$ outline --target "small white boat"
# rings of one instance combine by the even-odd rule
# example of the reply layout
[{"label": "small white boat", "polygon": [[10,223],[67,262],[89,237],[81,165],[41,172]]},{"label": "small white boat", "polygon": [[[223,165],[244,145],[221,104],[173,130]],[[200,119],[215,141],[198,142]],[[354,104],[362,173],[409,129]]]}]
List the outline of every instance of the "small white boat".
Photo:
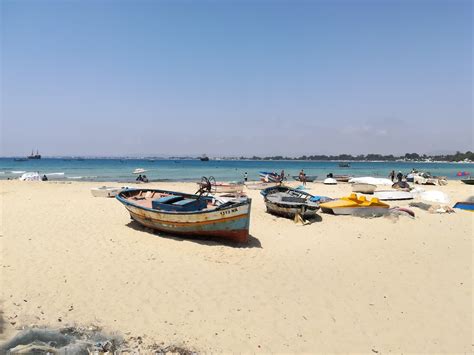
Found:
[{"label": "small white boat", "polygon": [[353,183],[352,186],[352,191],[357,193],[372,194],[373,194],[377,187],[376,185],[364,183]]},{"label": "small white boat", "polygon": [[326,178],[323,182],[324,184],[329,185],[335,185],[337,184],[337,180],[333,178]]},{"label": "small white boat", "polygon": [[134,170],[133,173],[134,174],[141,174],[147,172],[147,170],[140,168],[138,168]]},{"label": "small white boat", "polygon": [[360,183],[376,185],[380,185],[391,186],[394,182],[389,179],[384,178],[364,177],[360,177],[356,178],[349,179],[349,183]]},{"label": "small white boat", "polygon": [[115,187],[101,186],[103,187],[93,188],[92,187],[91,192],[94,197],[115,197],[118,193],[124,189],[125,188],[119,187]]},{"label": "small white boat", "polygon": [[374,192],[374,196],[383,201],[388,200],[406,200],[413,199],[414,197],[412,193],[407,191],[395,190],[384,190],[380,191],[376,191]]}]

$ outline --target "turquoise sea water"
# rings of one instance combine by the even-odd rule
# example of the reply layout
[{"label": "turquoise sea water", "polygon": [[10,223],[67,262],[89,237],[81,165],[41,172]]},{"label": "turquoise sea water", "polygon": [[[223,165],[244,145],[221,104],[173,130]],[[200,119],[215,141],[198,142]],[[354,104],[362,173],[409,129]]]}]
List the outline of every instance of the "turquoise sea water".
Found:
[{"label": "turquoise sea water", "polygon": [[460,171],[474,172],[474,164],[444,163],[382,162],[352,162],[350,168],[342,168],[338,166],[338,162],[294,161],[249,161],[215,160],[204,162],[197,160],[158,160],[152,161],[141,159],[99,159],[69,160],[57,158],[51,158],[18,162],[11,158],[0,158],[0,179],[16,178],[20,176],[22,172],[37,172],[47,175],[50,180],[117,181],[122,182],[133,181],[136,176],[131,173],[137,168],[147,169],[146,175],[152,181],[193,181],[198,180],[203,176],[214,176],[217,180],[232,181],[243,180],[244,171],[248,173],[249,180],[258,180],[258,171],[274,171],[279,172],[284,169],[286,174],[297,175],[300,170],[304,169],[307,175],[318,175],[318,180],[325,178],[328,173],[358,176],[368,176],[387,177],[391,170],[401,171],[405,174],[415,168],[421,171],[428,171],[437,176],[446,176],[450,179],[461,179],[455,175]]}]

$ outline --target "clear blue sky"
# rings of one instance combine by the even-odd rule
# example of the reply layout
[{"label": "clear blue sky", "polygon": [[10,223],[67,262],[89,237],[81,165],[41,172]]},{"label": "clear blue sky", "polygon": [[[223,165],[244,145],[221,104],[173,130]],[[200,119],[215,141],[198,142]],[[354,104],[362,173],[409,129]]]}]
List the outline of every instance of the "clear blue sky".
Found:
[{"label": "clear blue sky", "polygon": [[206,154],[211,155],[297,155],[305,153],[392,153],[473,150],[472,83],[472,2],[459,0],[441,1],[418,0],[380,1],[139,1],[72,1],[2,0],[1,17],[2,100],[1,155],[23,155],[38,147],[44,155]]}]

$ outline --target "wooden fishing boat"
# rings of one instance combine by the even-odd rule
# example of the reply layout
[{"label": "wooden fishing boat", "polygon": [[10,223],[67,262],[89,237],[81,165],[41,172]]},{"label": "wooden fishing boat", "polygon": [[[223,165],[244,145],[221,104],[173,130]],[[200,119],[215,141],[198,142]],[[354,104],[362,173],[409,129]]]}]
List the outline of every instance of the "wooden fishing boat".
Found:
[{"label": "wooden fishing boat", "polygon": [[372,194],[373,194],[377,187],[376,185],[363,183],[353,183],[352,186],[352,191],[357,193]]},{"label": "wooden fishing boat", "polygon": [[352,177],[348,175],[333,175],[332,177],[338,182],[348,182]]},{"label": "wooden fishing boat", "polygon": [[[317,178],[319,176],[313,175],[306,175],[306,182],[314,182]],[[299,176],[293,176],[293,179],[297,181],[301,181]]]},{"label": "wooden fishing boat", "polygon": [[460,180],[465,184],[472,185],[474,185],[474,178],[470,178],[468,179],[464,179]]},{"label": "wooden fishing boat", "polygon": [[252,190],[262,190],[272,187],[280,185],[279,183],[274,183],[256,182],[247,182],[243,184],[246,186],[245,187]]},{"label": "wooden fishing boat", "polygon": [[120,191],[124,189],[125,188],[117,187],[113,187],[103,186],[101,187],[95,188],[91,188],[91,194],[95,197],[115,197]]},{"label": "wooden fishing boat", "polygon": [[375,191],[374,196],[383,201],[388,200],[406,200],[413,199],[414,197],[412,193],[408,191],[398,190],[382,190],[380,191]]},{"label": "wooden fishing boat", "polygon": [[453,207],[458,209],[462,209],[467,211],[474,212],[474,201],[467,201],[463,202],[457,202]]},{"label": "wooden fishing boat", "polygon": [[297,215],[300,215],[303,219],[313,218],[319,209],[319,203],[311,201],[314,196],[306,192],[294,189],[284,186],[275,186],[261,191],[262,196],[264,196],[267,212],[276,215],[289,218],[293,218]]},{"label": "wooden fishing boat", "polygon": [[353,193],[348,197],[344,197],[340,199],[332,201],[327,202],[320,204],[321,210],[326,213],[331,213],[337,215],[352,215],[356,214],[365,215],[378,214],[385,213],[388,209],[390,205],[380,202],[378,198],[373,198],[369,201],[363,196],[358,197],[357,194]]},{"label": "wooden fishing boat", "polygon": [[250,219],[251,199],[237,202],[229,201],[222,204],[211,196],[203,196],[163,190],[149,189],[128,189],[120,192],[116,197],[127,209],[132,219],[145,226],[162,232],[192,237],[207,237],[214,236],[235,242],[244,243],[248,241]]}]

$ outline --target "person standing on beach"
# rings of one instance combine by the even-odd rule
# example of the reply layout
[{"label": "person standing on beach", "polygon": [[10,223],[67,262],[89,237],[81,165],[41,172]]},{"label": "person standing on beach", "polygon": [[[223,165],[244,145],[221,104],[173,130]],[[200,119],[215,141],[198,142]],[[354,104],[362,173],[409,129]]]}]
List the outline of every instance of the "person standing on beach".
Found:
[{"label": "person standing on beach", "polygon": [[285,177],[285,173],[283,169],[280,174],[280,183],[282,183]]},{"label": "person standing on beach", "polygon": [[395,172],[393,169],[392,171],[389,175],[389,179],[390,177],[392,182],[393,182],[395,178]]},{"label": "person standing on beach", "polygon": [[403,175],[401,171],[399,171],[397,175],[397,178],[399,182],[401,182],[403,178]]},{"label": "person standing on beach", "polygon": [[244,174],[244,181],[247,182],[248,180],[248,174],[246,171]]}]

